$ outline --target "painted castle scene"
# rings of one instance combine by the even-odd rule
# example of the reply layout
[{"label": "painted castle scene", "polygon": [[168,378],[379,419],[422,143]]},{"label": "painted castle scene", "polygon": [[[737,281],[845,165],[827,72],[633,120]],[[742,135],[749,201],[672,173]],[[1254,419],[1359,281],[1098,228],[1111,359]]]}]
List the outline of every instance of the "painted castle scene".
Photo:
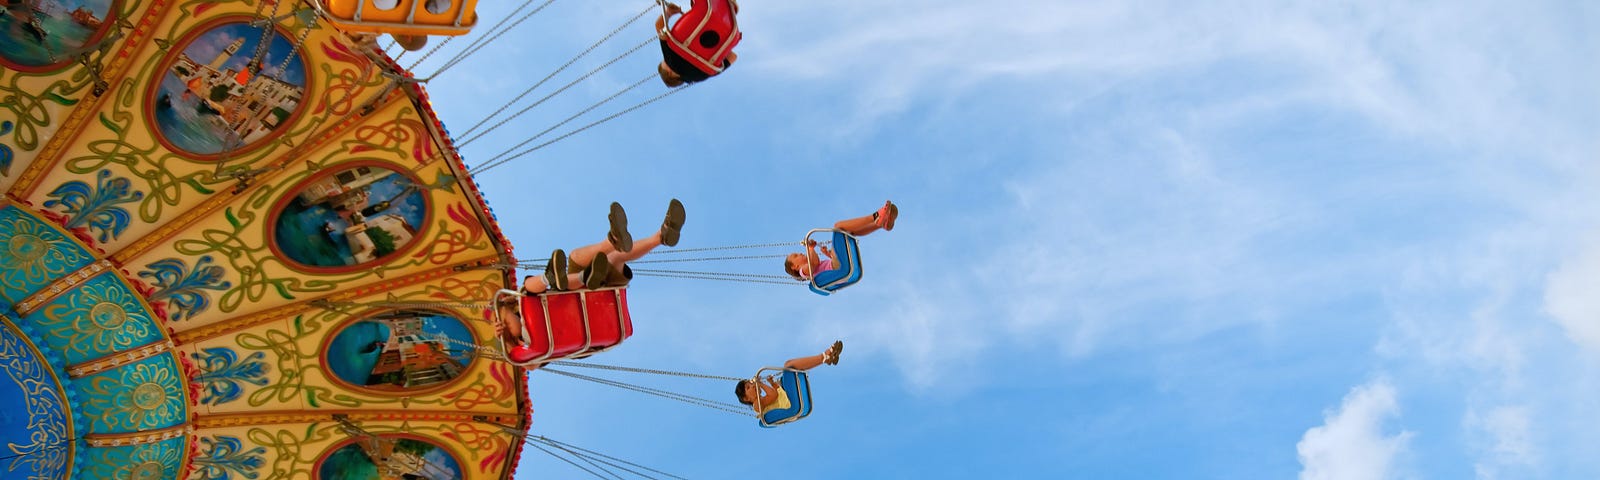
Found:
[{"label": "painted castle scene", "polygon": [[462,469],[456,460],[443,449],[428,442],[402,437],[369,436],[361,438],[332,452],[318,468],[318,480],[458,480],[462,478]]},{"label": "painted castle scene", "polygon": [[369,263],[398,251],[416,239],[418,228],[425,221],[426,205],[424,194],[409,177],[381,166],[364,165],[348,168],[314,178],[290,194],[294,197],[285,203],[274,224],[274,240],[278,249],[288,260],[311,267],[343,267]]},{"label": "painted castle scene", "polygon": [[463,345],[472,345],[474,340],[468,328],[460,321],[450,316],[428,311],[403,310],[388,313],[349,324],[335,333],[327,348],[327,367],[335,377],[346,383],[372,389],[391,391],[408,390],[442,384],[460,376],[472,360],[472,351]]},{"label": "painted castle scene", "polygon": [[112,0],[0,0],[0,56],[18,66],[39,67],[71,61],[84,50],[85,44],[101,29],[112,5]]},{"label": "painted castle scene", "polygon": [[193,38],[163,74],[154,99],[153,115],[161,137],[179,150],[199,155],[218,155],[245,148],[284,126],[301,105],[307,79],[303,59],[288,40],[273,29],[267,36],[267,46],[262,47],[263,29],[244,23],[230,23],[213,28]]}]

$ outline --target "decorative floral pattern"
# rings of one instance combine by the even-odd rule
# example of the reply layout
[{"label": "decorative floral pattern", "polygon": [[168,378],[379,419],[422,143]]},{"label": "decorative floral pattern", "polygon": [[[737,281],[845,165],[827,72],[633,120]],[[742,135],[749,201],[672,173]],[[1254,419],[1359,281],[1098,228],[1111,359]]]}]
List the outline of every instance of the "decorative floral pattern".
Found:
[{"label": "decorative floral pattern", "polygon": [[198,454],[193,460],[195,467],[195,480],[233,480],[235,474],[244,479],[256,479],[260,475],[257,471],[264,463],[265,448],[258,446],[245,450],[240,439],[236,437],[222,435],[214,437],[199,437]]},{"label": "decorative floral pattern", "polygon": [[146,266],[149,270],[138,272],[139,277],[148,279],[155,284],[155,290],[146,297],[151,303],[165,301],[167,304],[168,320],[176,321],[188,318],[205,311],[209,307],[211,300],[207,290],[224,291],[231,287],[232,283],[222,279],[226,272],[223,267],[211,264],[212,256],[201,256],[191,271],[182,260],[171,258],[159,260]]},{"label": "decorative floral pattern", "polygon": [[77,382],[87,386],[84,390],[84,413],[91,431],[99,433],[130,432],[165,428],[181,423],[187,419],[187,406],[184,397],[182,376],[176,363],[170,355],[161,355],[123,367],[91,376]]},{"label": "decorative floral pattern", "polygon": [[236,353],[231,349],[223,347],[206,348],[193,356],[198,363],[200,373],[193,379],[202,389],[200,402],[204,404],[217,405],[233,401],[239,398],[243,390],[241,383],[263,386],[267,384],[266,373],[269,367],[261,360],[265,355],[261,352],[255,352],[241,361]]},{"label": "decorative floral pattern", "polygon": [[81,181],[67,181],[48,194],[55,199],[43,202],[46,208],[60,208],[67,218],[63,226],[69,230],[84,228],[99,231],[98,240],[104,243],[116,238],[129,226],[132,218],[128,211],[117,205],[139,201],[144,197],[143,193],[132,189],[132,182],[126,178],[114,177],[110,170],[101,170],[97,175],[97,185],[93,186]]},{"label": "decorative floral pattern", "polygon": [[[164,342],[163,327],[173,326],[218,348],[163,354],[75,379],[64,394],[83,429],[49,435],[62,439],[88,432],[103,434],[165,428],[190,418],[186,397],[227,410],[275,411],[290,409],[423,409],[499,414],[517,411],[522,372],[502,366],[474,366],[464,379],[435,394],[410,397],[355,391],[326,382],[315,345],[351,314],[314,311],[275,320],[271,327],[203,334],[197,329],[263,314],[267,309],[330,296],[501,253],[491,242],[504,239],[478,219],[482,208],[468,179],[453,178],[443,160],[450,153],[433,140],[438,121],[399,94],[377,103],[374,93],[393,92],[393,82],[364,53],[324,26],[299,43],[314,83],[302,109],[318,111],[287,124],[281,140],[227,160],[225,168],[200,168],[156,141],[142,111],[149,108],[148,85],[185,32],[211,20],[295,6],[268,0],[190,1],[154,5],[142,0],[117,0],[122,39],[109,46],[105,73],[75,67],[47,76],[10,72],[0,77],[0,184],[12,181],[29,192],[12,207],[0,202],[0,308],[45,288],[96,260],[83,244],[98,245],[150,287],[135,292],[113,272],[70,287],[23,319],[40,346],[63,364],[91,362],[98,368],[126,351]],[[414,165],[417,178],[434,178],[426,187],[450,201],[429,206],[433,215],[410,252],[357,270],[324,275],[286,272],[259,235],[263,219],[272,219],[271,205],[299,175],[358,156]],[[76,442],[76,457],[31,455],[72,469],[44,479],[251,479],[314,478],[318,456],[344,437],[329,423],[314,423],[212,431],[148,445],[99,448]],[[389,435],[401,428],[447,446],[476,468],[463,478],[497,478],[514,465],[516,438],[492,425],[476,421],[445,425],[426,420],[370,427]],[[416,301],[476,303],[505,283],[505,272],[457,274],[394,290],[395,297]],[[264,172],[248,190],[224,199],[237,171]],[[139,238],[146,228],[157,225],[184,227],[172,238]],[[83,103],[98,79],[119,80],[110,91]],[[16,460],[0,461],[0,477],[11,478]],[[180,371],[178,355],[191,358],[196,368]],[[426,105],[419,88],[402,87]],[[159,250],[178,241],[171,254]]]},{"label": "decorative floral pattern", "polygon": [[[21,475],[35,474],[29,478],[51,479],[60,478],[67,461],[67,449],[62,448],[68,441],[68,419],[65,413],[64,393],[48,370],[48,364],[28,347],[27,340],[5,323],[0,323],[0,372],[5,372],[0,381],[10,380],[23,394],[22,404],[26,408],[28,444],[9,443],[0,444],[0,451],[16,455],[14,462],[3,463],[8,473]],[[0,434],[0,438],[20,438],[15,435]]]},{"label": "decorative floral pattern", "polygon": [[13,301],[18,300],[49,284],[53,280],[92,262],[93,256],[74,243],[56,227],[52,226],[13,207],[0,208],[0,295]]},{"label": "decorative floral pattern", "polygon": [[61,107],[71,107],[79,102],[77,96],[93,83],[87,77],[70,81],[56,81],[41,89],[36,87],[31,88],[23,86],[23,81],[31,79],[29,75],[9,74],[0,79],[0,110],[9,111],[17,121],[14,125],[16,131],[11,139],[18,148],[24,151],[32,151],[39,147],[42,139],[39,130],[54,123],[51,112],[59,112]]},{"label": "decorative floral pattern", "polygon": [[28,318],[48,330],[47,337],[68,363],[79,363],[124,350],[149,344],[162,339],[162,331],[152,319],[150,313],[142,309],[136,295],[112,275],[103,274],[68,292]]},{"label": "decorative floral pattern", "polygon": [[154,480],[177,479],[187,437],[180,437],[158,443],[130,446],[91,448],[84,453],[81,469],[75,478],[86,479],[129,480]]}]

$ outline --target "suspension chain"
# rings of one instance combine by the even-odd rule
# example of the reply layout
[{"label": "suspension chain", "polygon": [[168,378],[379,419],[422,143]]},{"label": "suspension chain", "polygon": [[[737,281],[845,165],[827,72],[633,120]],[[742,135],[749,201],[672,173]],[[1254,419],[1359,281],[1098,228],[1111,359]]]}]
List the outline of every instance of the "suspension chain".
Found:
[{"label": "suspension chain", "polygon": [[[646,41],[615,57],[556,90],[489,127],[462,141],[458,147],[463,147],[484,136],[565,91],[641,49],[650,43]],[[533,141],[559,126],[559,124],[543,131],[502,152],[488,161],[492,162]],[[585,110],[586,112],[637,86],[633,86],[623,90]]]},{"label": "suspension chain", "polygon": [[653,395],[707,408],[718,410],[737,415],[755,417],[754,413],[736,405],[719,402],[652,388],[639,386],[601,378],[553,369],[547,366],[539,370],[564,376]]},{"label": "suspension chain", "polygon": [[735,260],[764,259],[786,258],[788,254],[771,254],[769,255],[756,255],[736,256],[714,257],[685,258],[675,259],[641,260],[635,260],[628,263],[630,264],[670,263]]},{"label": "suspension chain", "polygon": [[507,27],[475,42],[450,60],[443,66],[428,77],[430,79],[438,76],[472,55],[516,27],[529,18],[538,13],[555,1],[547,0],[542,4],[523,16]]},{"label": "suspension chain", "polygon": [[460,135],[465,138],[490,120],[504,112],[507,108],[520,101],[533,91],[547,82],[555,76],[568,68],[619,33],[625,28],[656,7],[652,6],[647,8],[642,12],[615,29],[542,79],[526,89],[521,93],[469,128]]},{"label": "suspension chain", "polygon": [[607,455],[599,452],[583,448],[572,444],[559,441],[541,436],[535,436],[538,440],[549,444],[562,446],[600,457],[632,466],[651,471],[651,472],[682,480],[687,480],[686,478],[625,460]]},{"label": "suspension chain", "polygon": [[[790,242],[780,242],[761,244],[753,244],[712,247],[690,248],[652,251],[649,255],[687,253],[693,252],[716,251],[744,249],[765,248],[797,245],[801,243],[792,241]],[[817,242],[823,244],[828,242]]]},{"label": "suspension chain", "polygon": [[692,373],[619,366],[569,361],[555,361],[549,363],[550,365],[618,371],[693,378],[734,381],[746,380],[744,378],[699,374]]}]

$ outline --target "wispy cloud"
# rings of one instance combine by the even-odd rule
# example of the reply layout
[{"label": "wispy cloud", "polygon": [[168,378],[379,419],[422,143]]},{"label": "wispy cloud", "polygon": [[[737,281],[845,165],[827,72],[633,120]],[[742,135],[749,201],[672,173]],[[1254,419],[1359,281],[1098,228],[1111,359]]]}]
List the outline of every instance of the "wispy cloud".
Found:
[{"label": "wispy cloud", "polygon": [[1526,406],[1500,406],[1481,412],[1474,411],[1468,412],[1465,422],[1468,428],[1478,431],[1485,439],[1483,448],[1487,453],[1473,465],[1478,479],[1519,478],[1523,468],[1535,465],[1540,455],[1534,444],[1530,411]]},{"label": "wispy cloud", "polygon": [[1600,290],[1596,290],[1600,283],[1600,240],[1591,240],[1580,252],[1565,262],[1548,277],[1543,306],[1559,323],[1573,342],[1592,352],[1600,352]]},{"label": "wispy cloud", "polygon": [[[1550,174],[1570,169],[1594,143],[1572,121],[1590,117],[1583,108],[1557,108],[1524,92],[1581,92],[1582,84],[1546,78],[1567,59],[1540,54],[1521,56],[1524,48],[1563,45],[1562,34],[1505,27],[1506,17],[1534,25],[1560,21],[1562,7],[1514,8],[1484,3],[1444,7],[1355,1],[1309,7],[1244,1],[1213,5],[1153,1],[1131,6],[1121,2],[1013,2],[1002,8],[979,2],[935,2],[908,9],[868,1],[748,8],[746,25],[764,25],[767,31],[748,35],[744,68],[817,82],[854,97],[836,126],[845,142],[893,124],[882,121],[930,98],[994,100],[1014,94],[1032,96],[1032,111],[1018,111],[1016,121],[1062,125],[1060,138],[1032,138],[1028,147],[1048,152],[1020,168],[1026,172],[1004,180],[1009,198],[978,199],[971,212],[999,218],[991,226],[1022,234],[957,269],[972,268],[978,278],[1043,293],[993,302],[1006,289],[962,285],[979,293],[939,295],[926,322],[956,315],[952,312],[1006,312],[995,320],[1007,326],[960,338],[963,350],[1046,334],[1073,352],[1091,352],[1099,341],[1147,324],[1127,320],[1128,309],[1220,299],[1241,300],[1267,318],[1304,287],[1342,284],[1344,288],[1370,288],[1366,276],[1403,268],[1408,251],[1366,251],[1318,262],[1261,253],[1288,248],[1286,238],[1303,242],[1307,228],[1330,230],[1328,212],[1346,203],[1383,209],[1382,203],[1361,198],[1397,194],[1412,202],[1434,195],[1457,195],[1446,182],[1483,189],[1481,201],[1512,204],[1519,212],[1554,207],[1525,199]],[[1388,172],[1306,165],[1245,154],[1259,138],[1235,132],[1260,130],[1273,121],[1296,121],[1351,114],[1363,126],[1426,149],[1468,151],[1458,165],[1408,166],[1392,156],[1377,162],[1410,169],[1397,179]],[[1251,319],[1214,317],[1168,333],[1198,333]],[[939,335],[927,345],[901,342],[908,351],[946,351],[953,336]],[[1531,158],[1524,172],[1508,175],[1507,154]],[[841,27],[817,36],[809,26],[824,19]],[[1278,170],[1308,169],[1331,178],[1299,177]],[[1597,105],[1595,95],[1575,95],[1577,105]],[[1317,160],[1334,161],[1337,155],[1298,152]],[[1114,103],[1114,115],[1091,109]],[[1312,143],[1359,151],[1362,146]],[[1409,247],[1434,248],[1428,238]]]},{"label": "wispy cloud", "polygon": [[1304,480],[1376,480],[1396,478],[1398,457],[1405,452],[1413,433],[1406,431],[1387,433],[1385,425],[1389,419],[1398,417],[1400,412],[1396,399],[1396,391],[1386,380],[1377,380],[1354,388],[1344,398],[1338,410],[1325,415],[1325,424],[1308,429],[1296,447],[1303,469],[1298,477]]}]

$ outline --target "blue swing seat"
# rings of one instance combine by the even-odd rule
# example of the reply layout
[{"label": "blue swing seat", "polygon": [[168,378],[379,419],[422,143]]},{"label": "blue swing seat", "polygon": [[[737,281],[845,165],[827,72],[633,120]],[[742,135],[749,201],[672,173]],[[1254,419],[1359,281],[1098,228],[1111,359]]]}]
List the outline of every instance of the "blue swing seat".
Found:
[{"label": "blue swing seat", "polygon": [[763,412],[758,418],[762,427],[769,428],[799,420],[809,415],[812,409],[810,392],[806,373],[802,371],[776,367],[766,367],[757,372],[756,379],[761,378],[762,372],[773,371],[781,371],[779,381],[791,406],[785,409],[776,409]]},{"label": "blue swing seat", "polygon": [[862,276],[862,266],[856,237],[836,229],[813,229],[807,233],[805,238],[809,239],[811,235],[820,232],[833,232],[833,248],[839,258],[840,265],[836,265],[835,269],[820,272],[811,277],[809,284],[810,290],[822,296],[827,296],[839,290],[852,285],[859,281]]}]

